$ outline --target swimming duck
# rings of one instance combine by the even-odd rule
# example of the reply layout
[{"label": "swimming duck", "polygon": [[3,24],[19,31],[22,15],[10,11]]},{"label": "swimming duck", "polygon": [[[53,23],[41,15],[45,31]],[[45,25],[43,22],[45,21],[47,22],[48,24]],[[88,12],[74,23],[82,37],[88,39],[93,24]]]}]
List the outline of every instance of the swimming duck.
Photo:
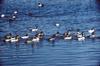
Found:
[{"label": "swimming duck", "polygon": [[42,31],[38,33],[37,36],[38,37],[41,39],[43,39],[44,35],[43,31]]},{"label": "swimming duck", "polygon": [[43,7],[45,5],[39,2],[38,5],[38,7]]},{"label": "swimming duck", "polygon": [[10,42],[18,42],[18,39],[16,37],[12,37],[10,40]]},{"label": "swimming duck", "polygon": [[32,39],[33,38],[29,38],[24,42],[28,44],[29,44],[33,42]]},{"label": "swimming duck", "polygon": [[34,36],[32,40],[34,42],[39,42],[40,40],[40,38],[35,36]]},{"label": "swimming duck", "polygon": [[10,36],[9,38],[4,39],[4,42],[10,42],[10,38],[11,40]]},{"label": "swimming duck", "polygon": [[19,12],[17,11],[12,12],[15,14],[16,14]]},{"label": "swimming duck", "polygon": [[29,37],[29,35],[27,33],[26,35],[21,37],[23,39],[28,39]]},{"label": "swimming duck", "polygon": [[14,15],[13,14],[12,19],[16,19],[16,16]]},{"label": "swimming duck", "polygon": [[93,28],[87,31],[91,34],[96,31],[95,30],[95,29]]},{"label": "swimming duck", "polygon": [[94,31],[90,36],[90,38],[95,38],[96,36]]},{"label": "swimming duck", "polygon": [[32,32],[34,32],[38,31],[38,28],[32,28]]},{"label": "swimming duck", "polygon": [[9,21],[14,21],[16,19],[16,15],[12,15],[8,17],[9,19]]},{"label": "swimming duck", "polygon": [[61,25],[58,23],[55,24],[57,28],[58,27]]},{"label": "swimming duck", "polygon": [[10,42],[18,42],[20,37],[19,36],[19,35],[14,36],[16,37],[11,37]]},{"label": "swimming duck", "polygon": [[8,34],[4,36],[4,41],[6,42],[10,42],[12,35],[11,33]]},{"label": "swimming duck", "polygon": [[77,32],[77,37],[82,37],[82,36],[81,32]]},{"label": "swimming duck", "polygon": [[95,38],[96,37],[95,33],[95,29],[93,28],[89,30],[88,31],[90,35],[88,36],[91,38]]},{"label": "swimming duck", "polygon": [[68,40],[72,39],[71,33],[69,32],[65,32],[64,35],[64,39],[67,40],[68,38]]},{"label": "swimming duck", "polygon": [[1,14],[1,18],[4,18],[5,16],[5,14]]},{"label": "swimming duck", "polygon": [[53,35],[55,35],[55,37],[60,37],[60,32],[57,32]]},{"label": "swimming duck", "polygon": [[83,32],[82,33],[78,32],[77,35],[77,37],[78,41],[82,41],[86,39],[85,38]]},{"label": "swimming duck", "polygon": [[56,37],[55,39],[55,34],[51,36],[48,38],[48,41],[53,42],[51,41],[55,41]]}]

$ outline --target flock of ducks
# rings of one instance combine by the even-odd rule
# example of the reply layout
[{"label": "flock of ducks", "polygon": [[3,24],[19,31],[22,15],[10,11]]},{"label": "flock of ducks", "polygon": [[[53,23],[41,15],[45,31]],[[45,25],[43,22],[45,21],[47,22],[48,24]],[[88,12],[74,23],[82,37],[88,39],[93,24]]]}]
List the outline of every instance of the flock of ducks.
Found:
[{"label": "flock of ducks", "polygon": [[83,41],[87,38],[93,39],[96,38],[95,31],[95,29],[93,28],[89,30],[88,29],[88,33],[91,35],[87,36],[86,35],[85,37],[84,32],[80,32],[80,30],[77,30],[77,32],[74,36],[71,32],[71,31],[64,32],[64,34],[59,33],[59,32],[54,33],[56,34],[49,35],[47,38],[47,34],[46,36],[43,31],[39,31],[38,29],[33,29],[31,30],[36,32],[37,33],[33,36],[30,36],[27,34],[23,36],[18,36],[20,35],[13,36],[11,33],[7,34],[3,37],[3,41],[6,42],[13,43],[14,42],[15,43],[20,41],[23,40],[26,42],[24,43],[32,43],[39,42],[43,40],[46,40],[50,42],[53,42],[59,39],[69,40],[73,40],[74,38],[74,40]]},{"label": "flock of ducks", "polygon": [[[10,43],[15,42],[19,42],[21,40],[25,40],[25,43],[39,42],[44,39],[45,39],[52,42],[58,39],[70,40],[75,39],[79,41],[83,41],[87,38],[94,38],[92,39],[96,38],[95,31],[95,29],[93,28],[89,30],[88,29],[89,36],[85,36],[84,33],[85,32],[80,32],[80,30],[77,30],[77,31],[76,35],[74,35],[69,31],[68,31],[63,34],[58,33],[60,32],[56,32],[56,33],[52,35],[47,38],[44,36],[46,36],[43,31],[38,31],[38,29],[32,29],[33,32],[36,32],[36,35],[32,36],[34,37],[31,37],[27,34],[23,36],[19,36],[19,35],[14,36],[10,33],[4,36],[3,39],[4,42],[12,42]],[[7,16],[5,14],[1,14],[0,18],[8,18],[9,17],[9,20],[15,20],[18,13],[17,9],[16,11],[12,12],[14,13],[10,15],[12,16]],[[38,7],[43,7],[44,5],[45,4],[39,3],[38,2]],[[61,24],[56,24],[56,27],[59,27],[60,25]]]},{"label": "flock of ducks", "polygon": [[18,12],[17,10],[13,12],[10,16],[3,14],[0,15],[0,18],[9,20],[10,21],[14,21],[16,19]]},{"label": "flock of ducks", "polygon": [[[18,10],[15,11],[9,16],[5,14],[0,14],[0,18],[4,19],[8,19],[10,21],[14,21],[16,19],[18,12]],[[43,5],[40,1],[38,4],[37,2],[37,5],[39,8],[44,7],[44,3]],[[29,12],[29,14],[30,14],[30,13]]]},{"label": "flock of ducks", "polygon": [[19,36],[19,35],[14,36],[10,33],[4,36],[3,39],[4,42],[11,42],[9,43],[15,42],[19,42],[21,40],[25,40],[25,44],[26,43],[38,42],[43,39],[44,35],[45,34],[41,31],[42,32],[39,32],[32,37],[31,37],[27,34],[23,36]]}]

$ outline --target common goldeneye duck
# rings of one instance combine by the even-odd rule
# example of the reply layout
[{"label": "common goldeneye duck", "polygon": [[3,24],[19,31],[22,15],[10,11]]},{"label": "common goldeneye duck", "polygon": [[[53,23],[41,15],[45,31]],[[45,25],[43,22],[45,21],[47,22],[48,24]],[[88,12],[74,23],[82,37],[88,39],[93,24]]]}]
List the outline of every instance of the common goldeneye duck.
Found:
[{"label": "common goldeneye duck", "polygon": [[48,38],[48,41],[55,41],[55,39],[56,39],[54,34]]},{"label": "common goldeneye duck", "polygon": [[9,34],[4,37],[4,42],[10,42],[12,35]]},{"label": "common goldeneye duck", "polygon": [[52,41],[56,40],[55,39],[54,37],[51,37],[47,40]]},{"label": "common goldeneye duck", "polygon": [[26,35],[21,37],[23,39],[28,39],[29,37],[29,35],[27,33]]},{"label": "common goldeneye duck", "polygon": [[39,42],[40,40],[40,38],[38,37],[33,37],[32,41],[35,42]]},{"label": "common goldeneye duck", "polygon": [[20,39],[16,37],[12,37],[10,40],[10,42],[18,42],[19,40]]},{"label": "common goldeneye duck", "polygon": [[96,37],[95,32],[92,32],[91,36],[90,34],[90,38],[95,38]]},{"label": "common goldeneye duck", "polygon": [[33,27],[29,27],[29,30],[32,32],[37,32],[39,30],[38,27],[34,27],[33,29]]},{"label": "common goldeneye duck", "polygon": [[14,15],[13,14],[12,19],[15,19],[17,17]]},{"label": "common goldeneye duck", "polygon": [[71,33],[69,32],[65,32],[64,34],[64,38],[65,40],[70,39],[72,39]]},{"label": "common goldeneye duck", "polygon": [[9,17],[9,21],[13,21],[17,18],[15,17],[17,16],[13,15]]},{"label": "common goldeneye duck", "polygon": [[5,14],[1,14],[1,16],[0,17],[3,18],[5,17]]},{"label": "common goldeneye duck", "polygon": [[41,39],[43,39],[44,35],[43,31],[39,32],[36,36],[40,38]]},{"label": "common goldeneye duck", "polygon": [[19,12],[17,11],[12,12],[15,14],[16,14]]},{"label": "common goldeneye duck", "polygon": [[38,31],[38,28],[32,28],[32,32],[34,32]]},{"label": "common goldeneye duck", "polygon": [[82,33],[78,32],[77,35],[77,37],[78,41],[82,41],[86,39],[85,38],[83,31]]},{"label": "common goldeneye duck", "polygon": [[77,32],[77,37],[82,37],[82,33],[81,32]]},{"label": "common goldeneye duck", "polygon": [[60,36],[60,33],[58,32],[57,31],[55,35],[56,37]]},{"label": "common goldeneye duck", "polygon": [[58,23],[55,24],[57,28],[58,27],[61,25]]},{"label": "common goldeneye duck", "polygon": [[45,4],[39,3],[38,2],[38,7],[43,7],[44,5]]},{"label": "common goldeneye duck", "polygon": [[96,31],[95,30],[95,29],[94,28],[87,31],[91,34]]}]

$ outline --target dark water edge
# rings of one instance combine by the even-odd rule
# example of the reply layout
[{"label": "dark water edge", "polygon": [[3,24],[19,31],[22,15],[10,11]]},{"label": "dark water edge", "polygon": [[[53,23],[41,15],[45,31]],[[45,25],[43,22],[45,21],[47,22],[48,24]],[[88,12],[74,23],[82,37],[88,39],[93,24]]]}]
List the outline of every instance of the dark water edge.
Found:
[{"label": "dark water edge", "polygon": [[[13,11],[17,9],[19,13],[17,16],[17,17],[16,21],[10,22],[7,20],[0,19],[0,37],[2,37],[6,34],[10,32],[14,35],[17,34],[21,35],[21,36],[25,34],[25,33],[29,33],[31,36],[33,33],[29,31],[30,26],[31,27],[34,27],[34,25],[38,25],[40,29],[42,29],[45,33],[49,35],[54,33],[58,30],[61,34],[62,33],[66,31],[66,29],[73,28],[74,31],[79,28],[87,34],[87,32],[86,31],[91,28],[94,27],[96,28],[96,32],[97,36],[100,36],[100,12],[99,8],[100,4],[99,5],[99,0],[29,0],[5,0],[5,2],[0,7],[1,9],[0,14],[3,13],[7,13],[5,14],[10,15]],[[39,43],[35,44],[26,44],[22,42],[16,44],[14,43],[4,43],[0,41],[0,66],[100,66],[100,40],[94,40],[94,41],[90,39],[82,42],[76,41],[78,40],[69,41],[59,40],[54,43],[50,43],[46,41],[45,40]],[[44,3],[45,6],[41,8],[39,8],[36,6],[38,2],[40,2]],[[32,17],[28,16],[27,13],[30,12],[34,15]],[[59,28],[55,27],[56,22],[57,23],[61,24]]]}]

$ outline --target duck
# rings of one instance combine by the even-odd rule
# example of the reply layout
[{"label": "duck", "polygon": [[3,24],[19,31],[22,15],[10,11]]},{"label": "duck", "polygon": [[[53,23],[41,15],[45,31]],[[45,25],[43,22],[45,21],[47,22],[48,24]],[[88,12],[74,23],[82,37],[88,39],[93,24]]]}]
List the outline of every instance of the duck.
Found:
[{"label": "duck", "polygon": [[96,31],[94,30],[96,29],[92,28],[89,30],[88,31],[90,35],[94,32]]},{"label": "duck", "polygon": [[32,37],[27,39],[27,40],[24,42],[28,44],[33,43],[38,43],[40,40],[40,38],[35,36],[32,38]]},{"label": "duck", "polygon": [[71,33],[69,32],[65,32],[64,35],[64,39],[67,40],[71,40],[72,38]]},{"label": "duck", "polygon": [[79,41],[84,41],[85,40],[85,36],[84,35],[82,31],[82,33],[78,32],[77,35],[78,42]]},{"label": "duck", "polygon": [[96,37],[95,33],[95,29],[93,28],[89,30],[88,31],[90,35],[88,36],[91,38],[95,38]]},{"label": "duck", "polygon": [[14,37],[15,36],[11,37],[10,42],[18,42],[20,37],[18,36],[20,35],[17,35]]},{"label": "duck", "polygon": [[55,39],[55,34],[54,34],[48,38],[48,41],[52,42],[55,41],[56,37]]},{"label": "duck", "polygon": [[77,37],[82,37],[82,36],[81,32],[77,32]]},{"label": "duck", "polygon": [[29,30],[30,28],[32,32],[38,32],[39,31],[38,27],[40,27],[36,24],[35,23],[34,28],[30,27]]},{"label": "duck", "polygon": [[11,40],[10,36],[9,38],[4,39],[4,42],[10,42],[10,38]]},{"label": "duck", "polygon": [[39,42],[40,40],[40,38],[35,36],[34,36],[32,40],[34,42]]},{"label": "duck", "polygon": [[19,12],[17,10],[13,12],[13,14],[17,14]]},{"label": "duck", "polygon": [[9,34],[5,35],[4,38],[4,42],[10,42],[12,35],[10,32]]},{"label": "duck", "polygon": [[21,37],[23,39],[28,39],[29,37],[29,35],[27,33],[26,35]]},{"label": "duck", "polygon": [[56,33],[52,35],[54,37],[52,38],[58,39],[62,39],[63,37],[59,31],[56,32]]},{"label": "duck", "polygon": [[32,30],[30,31],[34,32],[38,31],[38,28],[32,28]]},{"label": "duck", "polygon": [[56,23],[55,26],[58,27],[61,25],[58,23]]},{"label": "duck", "polygon": [[14,21],[16,19],[16,15],[12,15],[8,17],[9,21],[10,23],[10,21]]},{"label": "duck", "polygon": [[45,38],[44,37],[44,35],[43,31],[42,31],[38,33],[37,36],[38,37],[41,39]]},{"label": "duck", "polygon": [[24,42],[28,44],[29,44],[33,42],[32,39],[33,38],[29,38]]},{"label": "duck", "polygon": [[38,7],[43,7],[45,5],[39,2],[38,5]]},{"label": "duck", "polygon": [[90,36],[90,38],[95,38],[96,36],[94,31]]},{"label": "duck", "polygon": [[60,37],[60,32],[57,31],[54,35],[56,36],[54,37]]},{"label": "duck", "polygon": [[16,19],[16,16],[14,15],[13,14],[12,19]]},{"label": "duck", "polygon": [[0,17],[3,18],[5,17],[5,14],[1,14],[1,16]]},{"label": "duck", "polygon": [[10,40],[10,42],[18,42],[18,39],[16,37],[12,37]]},{"label": "duck", "polygon": [[7,38],[3,41],[7,42],[10,42],[10,38]]}]

